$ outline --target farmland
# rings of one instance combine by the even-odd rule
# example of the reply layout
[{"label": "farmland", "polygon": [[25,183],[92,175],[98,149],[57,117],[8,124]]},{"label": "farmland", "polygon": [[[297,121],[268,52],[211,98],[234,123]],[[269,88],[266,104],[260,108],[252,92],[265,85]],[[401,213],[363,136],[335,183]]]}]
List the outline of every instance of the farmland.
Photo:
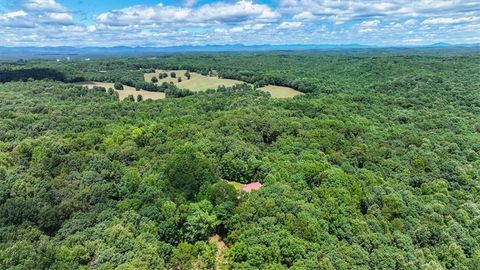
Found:
[{"label": "farmland", "polygon": [[[155,73],[144,73],[144,78],[145,82],[152,82],[152,78],[157,78],[155,85],[159,86],[165,83],[173,83],[177,88],[186,89],[196,92],[205,91],[211,89],[217,89],[220,87],[232,87],[241,84],[245,84],[245,82],[229,79],[222,79],[215,75],[204,75],[194,72],[190,72],[186,70],[156,70]],[[165,93],[150,91],[148,91],[141,89],[137,91],[135,88],[127,85],[123,85],[124,90],[116,90],[119,94],[119,99],[122,100],[131,95],[136,99],[139,94],[145,99],[149,99],[156,100],[165,98]],[[276,86],[272,85],[268,85],[257,89],[261,91],[270,93],[273,98],[290,98],[304,94],[289,87]],[[114,89],[114,83],[96,82],[84,82],[78,84],[91,88],[95,86]],[[188,73],[189,75],[189,79],[184,75]],[[166,74],[166,76],[162,78],[162,74]],[[171,74],[175,74],[173,78]]]},{"label": "farmland", "polygon": [[304,94],[300,92],[293,89],[289,87],[276,86],[272,85],[268,85],[257,89],[261,91],[262,91],[270,93],[272,97],[277,98],[291,98],[296,96],[303,95]]},{"label": "farmland", "polygon": [[[153,77],[159,78],[161,73],[165,73],[169,76],[165,78],[160,78],[157,84],[160,84],[164,82],[168,83],[172,82],[180,88],[185,88],[195,92],[202,91],[209,89],[216,89],[220,86],[230,87],[235,85],[245,83],[239,80],[223,79],[216,76],[210,76],[204,75],[194,72],[190,72],[190,79],[186,78],[185,74],[188,70],[156,70],[156,73],[146,73],[144,76],[146,82],[150,82]],[[170,75],[172,72],[176,74],[173,79]],[[178,78],[181,78],[181,82],[178,81]]]},{"label": "farmland", "polygon": [[[156,100],[165,98],[165,93],[148,91],[142,90],[138,90],[138,91],[134,88],[129,86],[123,85],[124,90],[116,90],[116,92],[118,92],[120,101],[121,100],[123,100],[129,96],[133,96],[136,101],[139,95],[141,95],[145,100],[148,99]],[[80,85],[85,86],[89,88],[92,88],[96,86],[98,87],[102,87],[106,89],[110,88],[114,89],[114,83],[92,82],[82,82],[84,83],[80,83]]]}]

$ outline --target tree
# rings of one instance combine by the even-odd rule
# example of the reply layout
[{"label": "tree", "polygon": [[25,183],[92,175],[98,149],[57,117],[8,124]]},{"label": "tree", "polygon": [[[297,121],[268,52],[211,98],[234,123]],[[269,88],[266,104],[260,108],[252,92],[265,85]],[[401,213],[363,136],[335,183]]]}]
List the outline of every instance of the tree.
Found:
[{"label": "tree", "polygon": [[178,80],[177,80],[179,83],[182,82],[182,77],[178,77]]},{"label": "tree", "polygon": [[202,185],[216,182],[218,179],[210,162],[202,153],[197,152],[189,147],[181,150],[179,153],[175,154],[167,161],[165,174],[171,186],[183,193],[187,199],[192,199],[196,196]]},{"label": "tree", "polygon": [[143,96],[142,95],[138,95],[137,98],[137,102],[139,102],[143,101]]},{"label": "tree", "polygon": [[155,76],[153,76],[151,80],[152,83],[157,83],[158,81],[157,77]]},{"label": "tree", "polygon": [[116,82],[114,85],[114,88],[117,90],[124,90],[124,88],[122,84],[120,82]]},{"label": "tree", "polygon": [[188,81],[189,79],[190,81],[191,75],[189,71],[188,71],[186,71],[185,74],[184,74]]},{"label": "tree", "polygon": [[197,241],[206,240],[212,233],[218,224],[217,216],[213,212],[213,207],[209,201],[204,200],[198,203],[193,203],[189,205],[189,212],[184,226],[184,237],[186,241],[193,242]]},{"label": "tree", "polygon": [[134,96],[132,95],[128,95],[125,99],[126,101],[130,101],[134,102],[135,100]]},{"label": "tree", "polygon": [[171,72],[170,75],[171,78],[176,78],[176,73],[175,72]]}]

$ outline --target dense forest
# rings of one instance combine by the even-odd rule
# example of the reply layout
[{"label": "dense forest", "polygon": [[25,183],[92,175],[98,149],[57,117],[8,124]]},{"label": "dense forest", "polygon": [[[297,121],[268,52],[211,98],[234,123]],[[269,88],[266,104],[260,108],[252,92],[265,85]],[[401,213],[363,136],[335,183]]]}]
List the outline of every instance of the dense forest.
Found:
[{"label": "dense forest", "polygon": [[[0,231],[0,269],[296,269],[480,269],[480,54],[458,55],[383,54],[381,50],[365,54],[298,52],[210,54],[183,54],[144,58],[60,62],[39,60],[0,63]],[[272,84],[292,87],[307,94],[289,99],[273,99],[268,94],[248,88],[243,91],[209,91],[180,98],[140,102],[118,101],[116,96],[101,89],[88,90],[72,83],[87,80],[121,83],[134,86],[143,82],[143,72],[156,68],[183,69],[241,80],[258,86]],[[264,187],[250,193],[240,192],[228,181],[244,183],[259,181]],[[226,245],[222,248],[210,239],[217,235]]]}]

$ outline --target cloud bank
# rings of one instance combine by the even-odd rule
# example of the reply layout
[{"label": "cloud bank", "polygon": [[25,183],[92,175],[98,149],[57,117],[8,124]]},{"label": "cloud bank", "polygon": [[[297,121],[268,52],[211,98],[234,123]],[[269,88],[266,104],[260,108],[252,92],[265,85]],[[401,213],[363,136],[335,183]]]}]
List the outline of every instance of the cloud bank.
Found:
[{"label": "cloud bank", "polygon": [[381,1],[303,0],[280,0],[262,3],[252,0],[220,1],[199,1],[193,0],[175,1],[176,5],[160,3],[152,5],[132,5],[95,14],[79,15],[79,11],[70,7],[68,1],[61,2],[54,0],[25,0],[7,10],[0,11],[0,33],[3,37],[0,46],[54,46],[61,45],[84,46],[113,46],[117,45],[140,46],[161,46],[223,44],[241,43],[246,44],[357,43],[376,45],[405,45],[428,44],[435,42],[466,43],[480,43],[480,0],[421,0],[417,1],[405,0]]}]

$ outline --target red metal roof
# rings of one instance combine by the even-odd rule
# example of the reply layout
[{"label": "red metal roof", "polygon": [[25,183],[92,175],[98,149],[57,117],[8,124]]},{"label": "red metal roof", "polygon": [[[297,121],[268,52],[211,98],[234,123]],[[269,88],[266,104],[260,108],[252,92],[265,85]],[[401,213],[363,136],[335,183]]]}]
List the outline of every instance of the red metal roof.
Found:
[{"label": "red metal roof", "polygon": [[242,187],[242,191],[246,192],[250,192],[254,190],[259,190],[262,186],[263,185],[259,182],[254,182],[252,183],[246,184]]}]

